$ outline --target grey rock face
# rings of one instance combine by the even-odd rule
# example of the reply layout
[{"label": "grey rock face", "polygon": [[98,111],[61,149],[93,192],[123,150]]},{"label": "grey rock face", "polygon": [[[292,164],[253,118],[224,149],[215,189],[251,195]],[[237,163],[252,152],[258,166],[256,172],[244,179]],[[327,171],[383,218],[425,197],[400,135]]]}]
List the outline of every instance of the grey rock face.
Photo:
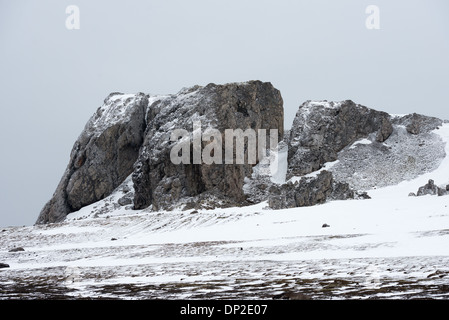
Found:
[{"label": "grey rock face", "polygon": [[71,152],[69,164],[52,198],[41,211],[36,223],[58,222],[64,219],[67,214],[106,197],[130,175],[133,169],[133,165],[138,156],[140,147],[143,141],[145,126],[145,113],[149,97],[141,93],[134,95],[126,95],[113,93],[106,98],[103,106],[98,109],[88,122],[80,136],[75,143]]},{"label": "grey rock face", "polygon": [[340,102],[315,101],[308,101],[301,105],[294,119],[292,129],[290,130],[288,164],[289,162],[287,178],[294,176],[301,176],[320,169],[324,163],[336,160],[338,152],[358,139],[365,137],[374,132],[378,142],[383,142],[389,137],[393,130],[389,114],[384,112],[378,111],[356,104],[349,100]]},{"label": "grey rock face", "polygon": [[[170,209],[184,199],[201,196],[202,199],[214,197],[222,201],[221,205],[233,205],[245,203],[245,196],[242,189],[245,177],[251,176],[252,164],[224,164],[225,148],[225,129],[259,129],[278,129],[278,141],[283,137],[283,102],[279,91],[270,84],[257,81],[252,81],[244,83],[234,83],[223,85],[210,84],[204,87],[198,86],[183,90],[177,94],[159,98],[151,104],[147,118],[148,124],[142,149],[132,175],[135,191],[134,204],[135,209],[142,209],[152,205],[153,210]],[[194,164],[192,157],[190,164],[173,164],[170,159],[170,151],[176,142],[169,141],[172,129],[183,129],[193,132],[193,121],[201,121],[202,131],[212,128],[220,131],[222,135],[222,146],[223,164]],[[193,153],[193,147],[191,143],[191,158]],[[208,143],[203,141],[202,148]],[[245,151],[248,144],[245,140]]]},{"label": "grey rock face", "polygon": [[291,208],[295,207],[312,206],[317,204],[321,204],[329,200],[336,200],[355,199],[355,192],[349,188],[349,185],[339,182],[334,181],[331,173],[323,169],[316,177],[304,177],[294,183],[290,181],[288,183],[280,185],[272,185],[269,190],[268,204],[270,208],[275,209]]}]

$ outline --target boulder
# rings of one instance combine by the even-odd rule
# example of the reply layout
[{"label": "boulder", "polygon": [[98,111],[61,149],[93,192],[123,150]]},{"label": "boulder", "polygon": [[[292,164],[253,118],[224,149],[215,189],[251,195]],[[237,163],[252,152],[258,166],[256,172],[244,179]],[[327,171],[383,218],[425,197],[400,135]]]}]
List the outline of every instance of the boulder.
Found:
[{"label": "boulder", "polygon": [[[242,189],[245,177],[251,176],[252,168],[261,158],[258,152],[256,162],[249,163],[247,155],[244,164],[225,164],[225,143],[222,144],[222,163],[205,164],[192,161],[188,163],[174,164],[171,158],[171,149],[179,142],[171,140],[171,135],[175,129],[184,129],[192,138],[195,123],[201,122],[201,132],[204,133],[208,130],[218,130],[223,143],[226,139],[225,129],[242,130],[253,129],[257,134],[259,129],[267,129],[266,146],[270,146],[269,139],[272,129],[277,130],[276,143],[283,138],[283,102],[280,92],[269,83],[258,81],[250,81],[243,83],[233,83],[222,85],[210,84],[204,87],[198,86],[183,89],[177,94],[151,97],[142,93],[130,94],[112,93],[105,99],[104,103],[90,119],[72,149],[68,166],[53,196],[42,210],[36,222],[38,224],[62,221],[68,214],[108,196],[128,177],[132,178],[133,193],[124,191],[116,206],[132,205],[135,210],[149,207],[154,210],[169,209],[179,205],[193,203],[192,208],[238,205],[248,203]],[[215,141],[215,136],[213,140],[199,140],[202,148]],[[248,139],[244,139],[243,147],[246,153],[249,145]],[[195,145],[191,142],[189,146],[191,160]]]},{"label": "boulder", "polygon": [[0,263],[0,269],[3,268],[9,268],[10,266],[9,265],[4,263]]},{"label": "boulder", "polygon": [[[171,209],[183,202],[187,203],[186,209],[205,207],[212,208],[217,205],[228,206],[247,204],[243,190],[244,178],[251,176],[253,164],[249,164],[245,159],[245,164],[225,164],[225,129],[253,129],[256,133],[260,129],[267,129],[267,140],[271,129],[278,130],[278,142],[283,136],[283,102],[280,92],[269,83],[250,81],[245,83],[234,83],[222,85],[210,84],[204,87],[197,86],[181,90],[178,94],[162,97],[151,104],[148,111],[145,139],[132,176],[134,184],[134,209],[142,209],[152,206],[152,210]],[[221,163],[195,163],[194,155],[193,134],[194,130],[203,134],[208,131],[217,130],[221,135]],[[182,129],[190,134],[190,162],[175,164],[171,161],[171,150],[178,141],[171,141],[171,133],[176,129]],[[201,146],[202,150],[210,142],[202,140]],[[201,128],[194,128],[194,122],[201,122]],[[248,142],[245,138],[244,151],[248,149]]]},{"label": "boulder", "polygon": [[429,179],[427,184],[423,186],[418,189],[417,196],[430,195],[437,195],[438,193],[438,187],[434,184],[434,180],[430,179]]},{"label": "boulder", "polygon": [[25,251],[24,248],[20,247],[16,247],[11,249],[7,252],[18,252]]}]

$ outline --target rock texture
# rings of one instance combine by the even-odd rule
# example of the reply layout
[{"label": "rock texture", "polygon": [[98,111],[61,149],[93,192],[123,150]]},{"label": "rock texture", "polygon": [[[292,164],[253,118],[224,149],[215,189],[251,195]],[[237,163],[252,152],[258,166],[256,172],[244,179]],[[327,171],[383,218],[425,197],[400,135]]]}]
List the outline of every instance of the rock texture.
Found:
[{"label": "rock texture", "polygon": [[[217,198],[217,202],[222,206],[244,204],[246,200],[242,189],[245,177],[252,175],[252,164],[224,164],[225,129],[252,129],[256,131],[260,129],[278,129],[278,141],[283,137],[283,101],[279,91],[270,84],[257,81],[222,85],[210,84],[204,87],[198,86],[183,90],[177,94],[155,100],[150,107],[147,119],[148,124],[144,143],[133,173],[134,188],[135,190],[134,205],[137,210],[152,206],[153,210],[170,209],[183,201],[192,202],[188,198],[200,196],[198,203],[207,199]],[[189,164],[173,164],[170,159],[170,151],[175,142],[170,142],[170,133],[174,128],[183,129],[193,132],[193,121],[201,121],[202,131],[216,129],[222,133],[222,148],[223,164],[194,164],[193,158]],[[207,143],[202,141],[203,149]],[[247,141],[245,141],[245,151],[247,148]],[[192,143],[190,147],[193,156]]]},{"label": "rock texture", "polygon": [[123,182],[126,177],[131,174],[135,162],[138,156],[140,147],[143,141],[145,128],[145,114],[148,101],[148,96],[142,93],[134,95],[126,95],[119,93],[112,93],[105,99],[104,103],[90,119],[72,149],[69,163],[61,180],[52,198],[45,206],[37,219],[37,224],[62,221],[68,213],[78,210],[85,206],[104,198]]},{"label": "rock texture", "polygon": [[[127,206],[131,205],[136,209],[150,208],[154,210],[170,209],[183,202],[188,206],[209,202],[211,206],[245,204],[246,199],[242,189],[244,178],[251,175],[253,164],[196,164],[192,163],[176,165],[171,162],[170,151],[175,143],[170,140],[171,132],[175,129],[185,129],[192,134],[194,121],[201,121],[202,130],[218,129],[223,134],[225,129],[274,129],[278,129],[278,142],[283,137],[283,102],[280,92],[270,84],[257,81],[221,85],[210,84],[204,87],[196,86],[182,90],[177,94],[162,96],[150,96],[142,93],[127,95],[119,93],[112,93],[105,99],[104,103],[91,118],[73,147],[67,168],[52,198],[42,210],[37,220],[37,224],[61,221],[69,214],[108,196],[120,186],[121,197],[118,201],[112,200],[113,207]],[[133,187],[131,192],[125,178],[132,176]],[[246,151],[249,143],[245,140],[244,146]],[[202,147],[210,143],[202,141]]]},{"label": "rock texture", "polygon": [[447,185],[443,188],[439,187],[435,185],[434,180],[430,179],[429,179],[427,184],[424,185],[419,188],[416,194],[416,196],[433,195],[441,196],[449,194],[448,189],[449,189],[449,185]]},{"label": "rock texture", "polygon": [[361,138],[367,136],[371,133],[376,133],[376,141],[381,142],[385,141],[393,131],[390,115],[384,112],[378,111],[356,104],[350,100],[339,102],[317,101],[308,101],[301,105],[294,119],[289,139],[288,170],[288,177],[304,175],[320,169],[325,163],[337,160],[339,151]]},{"label": "rock texture", "polygon": [[415,135],[420,133],[429,132],[437,128],[443,124],[442,120],[437,118],[413,113],[414,114],[405,115],[401,117],[396,117],[393,122],[395,124],[405,126],[408,133]]},{"label": "rock texture", "polygon": [[437,134],[431,132],[442,125],[442,121],[436,118],[415,114],[400,116],[391,116],[386,113],[363,107],[349,100],[338,102],[316,101],[308,101],[301,105],[295,117],[288,141],[288,171],[287,178],[300,177],[323,168],[332,172],[335,181],[347,183],[354,190],[365,191],[375,188],[393,185],[405,180],[409,180],[436,169],[445,157],[445,144]]},{"label": "rock texture", "polygon": [[[61,221],[70,213],[87,208],[78,212],[79,218],[92,209],[93,216],[109,214],[120,208],[153,210],[192,209],[238,206],[267,201],[269,208],[276,209],[311,206],[331,200],[362,199],[370,198],[365,191],[375,187],[395,184],[435,169],[445,156],[444,143],[433,131],[443,124],[442,120],[417,114],[394,116],[357,104],[350,100],[338,102],[318,101],[307,101],[299,107],[290,130],[284,132],[283,100],[279,91],[268,82],[250,81],[243,83],[187,87],[176,94],[159,96],[113,93],[106,98],[104,103],[90,119],[73,147],[67,168],[53,196],[42,210],[37,220],[37,224]],[[249,139],[244,139],[245,164],[236,164],[236,149],[232,164],[225,164],[226,129],[254,130],[267,129],[266,148],[270,145],[270,129],[278,130],[275,141],[279,143],[276,149],[262,151],[267,157],[262,158],[258,151],[256,161],[248,164]],[[176,130],[184,130],[188,156],[186,162],[174,164],[171,152],[180,143],[170,135]],[[447,194],[449,187],[439,188],[431,181],[416,194]],[[204,150],[209,150],[209,155],[217,157],[220,163],[205,163],[201,157]],[[215,132],[214,139],[204,139],[204,134]],[[278,164],[278,169],[272,172],[273,162]],[[210,148],[217,143],[218,147]]]},{"label": "rock texture", "polygon": [[334,174],[334,178],[338,181],[343,181],[349,183],[351,187],[357,190],[362,190],[369,191],[370,189],[383,187],[397,184],[403,181],[413,179],[423,174],[436,170],[446,155],[445,150],[445,142],[435,133],[422,131],[420,134],[409,134],[403,125],[393,125],[394,129],[393,132],[387,140],[382,143],[375,141],[375,132],[362,139],[346,147],[338,153],[338,161],[329,166],[328,170]]},{"label": "rock texture", "polygon": [[268,204],[270,208],[275,209],[291,208],[296,207],[310,206],[323,203],[331,199],[338,200],[353,199],[355,196],[355,192],[349,188],[348,184],[337,182],[334,181],[331,173],[327,171],[323,170],[315,177],[304,177],[294,183],[290,182],[280,185],[272,185],[269,190]]}]

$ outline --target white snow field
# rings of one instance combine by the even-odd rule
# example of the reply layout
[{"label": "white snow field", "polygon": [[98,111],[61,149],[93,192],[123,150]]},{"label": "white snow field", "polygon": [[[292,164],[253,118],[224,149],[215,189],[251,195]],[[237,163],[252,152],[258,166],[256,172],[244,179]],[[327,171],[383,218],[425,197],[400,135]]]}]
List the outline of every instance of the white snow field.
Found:
[{"label": "white snow field", "polygon": [[[127,210],[123,207],[107,214],[91,215],[92,208],[101,204],[97,203],[70,214],[63,223],[24,227],[11,227],[0,230],[0,262],[9,264],[9,268],[0,269],[0,299],[16,298],[33,299],[51,298],[184,299],[272,299],[293,298],[299,295],[313,299],[397,299],[424,298],[449,299],[449,196],[434,196],[408,197],[409,192],[415,192],[431,178],[438,185],[449,184],[449,156],[445,157],[437,170],[401,184],[367,191],[372,199],[336,201],[314,206],[270,211],[265,203],[248,207],[192,211],[151,212]],[[436,133],[446,142],[445,153],[449,155],[449,124],[445,123]],[[8,252],[15,247],[23,247],[24,251]],[[101,205],[108,205],[106,198]]]}]

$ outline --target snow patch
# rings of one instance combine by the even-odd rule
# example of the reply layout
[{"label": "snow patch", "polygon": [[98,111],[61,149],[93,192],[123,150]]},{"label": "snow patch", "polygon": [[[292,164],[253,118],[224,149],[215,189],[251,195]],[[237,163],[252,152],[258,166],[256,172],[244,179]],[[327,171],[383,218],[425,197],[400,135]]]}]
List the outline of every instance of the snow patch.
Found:
[{"label": "snow patch", "polygon": [[353,143],[349,148],[349,149],[353,149],[357,147],[357,145],[368,145],[372,143],[372,141],[368,139],[364,138],[365,139],[361,139]]}]

